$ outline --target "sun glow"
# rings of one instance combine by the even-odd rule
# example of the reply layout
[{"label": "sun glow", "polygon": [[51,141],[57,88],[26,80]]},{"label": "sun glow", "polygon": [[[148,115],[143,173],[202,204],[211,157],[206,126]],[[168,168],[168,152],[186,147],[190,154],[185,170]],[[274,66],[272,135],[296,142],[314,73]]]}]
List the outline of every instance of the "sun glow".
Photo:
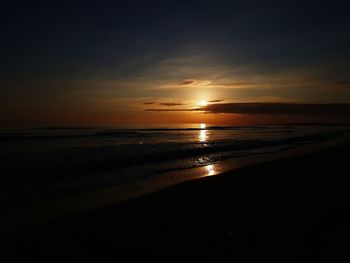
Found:
[{"label": "sun glow", "polygon": [[202,100],[198,102],[197,105],[203,107],[208,105],[208,102],[206,100]]}]

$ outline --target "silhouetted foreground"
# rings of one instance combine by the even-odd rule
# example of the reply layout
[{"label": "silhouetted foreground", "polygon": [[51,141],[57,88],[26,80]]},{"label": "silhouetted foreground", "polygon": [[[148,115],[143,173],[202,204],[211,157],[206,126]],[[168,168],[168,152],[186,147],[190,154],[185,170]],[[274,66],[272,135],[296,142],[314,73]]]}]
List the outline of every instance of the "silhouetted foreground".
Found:
[{"label": "silhouetted foreground", "polygon": [[259,262],[265,260],[271,262],[348,262],[350,258],[348,251],[350,243],[350,222],[348,213],[350,202],[348,157],[350,152],[350,145],[330,149],[324,153],[303,156],[251,166],[220,175],[184,183],[166,190],[118,205],[112,208],[95,211],[19,233],[14,233],[2,239],[6,244],[2,246],[2,257],[9,255],[12,260],[22,258],[24,262],[51,262],[56,261],[93,262],[128,262],[154,260],[165,262],[179,262],[183,260],[195,262]]}]

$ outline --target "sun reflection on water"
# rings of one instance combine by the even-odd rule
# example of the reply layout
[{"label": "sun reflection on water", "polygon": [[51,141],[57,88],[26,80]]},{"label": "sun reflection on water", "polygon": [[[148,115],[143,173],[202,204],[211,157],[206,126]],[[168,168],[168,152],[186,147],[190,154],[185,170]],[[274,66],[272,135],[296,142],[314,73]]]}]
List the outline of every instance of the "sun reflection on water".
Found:
[{"label": "sun reflection on water", "polygon": [[208,165],[204,167],[206,170],[206,175],[204,176],[211,176],[216,174],[217,173],[215,169],[215,165],[211,164],[212,165]]},{"label": "sun reflection on water", "polygon": [[199,131],[198,140],[200,142],[207,142],[208,138],[208,131],[206,130],[201,130]]},{"label": "sun reflection on water", "polygon": [[200,125],[200,129],[202,130],[199,130],[198,139],[199,142],[207,142],[209,137],[209,133],[207,129],[206,131],[206,124],[202,123]]}]

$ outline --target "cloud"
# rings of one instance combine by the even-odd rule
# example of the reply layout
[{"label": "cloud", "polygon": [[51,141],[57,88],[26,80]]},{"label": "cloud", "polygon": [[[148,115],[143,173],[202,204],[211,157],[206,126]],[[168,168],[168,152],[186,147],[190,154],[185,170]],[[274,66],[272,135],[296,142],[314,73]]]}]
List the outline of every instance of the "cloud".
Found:
[{"label": "cloud", "polygon": [[273,103],[269,102],[263,103],[254,103],[230,103],[214,104],[210,104],[202,109],[209,113],[213,113],[216,114],[220,113],[243,114],[257,114],[280,115],[294,115],[315,116],[319,115],[326,116],[350,116],[350,103],[336,104],[312,104],[290,103]]},{"label": "cloud", "polygon": [[153,90],[166,89],[181,89],[193,87],[197,88],[212,89],[224,89],[228,90],[233,89],[269,89],[279,87],[293,87],[303,85],[315,85],[315,79],[301,79],[301,77],[289,76],[278,76],[274,75],[272,79],[266,80],[267,77],[257,76],[254,77],[258,79],[254,81],[228,81],[228,77],[223,77],[222,78],[213,76],[213,79],[186,79],[181,82],[172,82],[161,84],[158,86],[152,87]]},{"label": "cloud", "polygon": [[159,103],[160,105],[167,106],[182,106],[187,104],[181,103],[167,102],[169,103]]},{"label": "cloud", "polygon": [[340,85],[349,86],[350,86],[350,81],[337,81],[336,83]]},{"label": "cloud", "polygon": [[228,88],[246,87],[262,87],[269,86],[273,85],[273,83],[267,82],[218,82],[214,84],[215,87]]},{"label": "cloud", "polygon": [[155,104],[159,105],[172,107],[173,106],[182,106],[186,105],[185,103],[177,102],[163,102],[151,101],[147,101],[142,103],[145,105],[157,105]]},{"label": "cloud", "polygon": [[[226,114],[251,114],[256,115],[260,114],[269,115],[288,115],[311,116],[331,116],[335,117],[337,116],[341,117],[350,116],[350,103],[317,104],[299,103],[286,103],[264,102],[252,102],[248,103],[218,103],[210,104],[204,107],[194,108],[175,108],[177,109],[161,108],[147,109],[144,111],[165,112],[171,112],[198,111],[215,114],[225,113]],[[223,100],[214,100],[219,101]]]},{"label": "cloud", "polygon": [[211,100],[207,102],[211,103],[215,103],[225,101],[223,100]]},{"label": "cloud", "polygon": [[176,85],[179,86],[205,86],[203,87],[208,86],[210,86],[212,83],[212,81],[210,80],[203,79],[205,80],[199,79],[186,79],[183,81]]},{"label": "cloud", "polygon": [[181,86],[184,86],[196,83],[196,80],[188,79],[189,80],[184,80],[177,85]]},{"label": "cloud", "polygon": [[167,109],[161,108],[159,109],[146,109],[145,111],[161,112],[174,112],[183,111],[181,112],[186,111],[197,111],[200,109],[187,108],[189,109]]}]

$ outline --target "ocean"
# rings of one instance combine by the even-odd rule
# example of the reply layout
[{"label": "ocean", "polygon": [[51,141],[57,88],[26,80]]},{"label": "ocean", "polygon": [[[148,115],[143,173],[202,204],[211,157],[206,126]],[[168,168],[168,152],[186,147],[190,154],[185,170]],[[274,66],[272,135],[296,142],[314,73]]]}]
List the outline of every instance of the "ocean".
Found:
[{"label": "ocean", "polygon": [[349,126],[296,125],[246,126],[209,126],[202,124],[193,126],[147,128],[113,127],[96,128],[92,127],[53,127],[29,129],[20,131],[4,131],[0,133],[1,150],[0,154],[1,164],[1,198],[4,202],[3,207],[21,206],[38,202],[62,198],[68,195],[90,192],[117,186],[121,189],[139,182],[148,186],[166,174],[184,174],[188,170],[199,167],[207,167],[209,175],[214,174],[211,167],[224,161],[243,157],[252,158],[271,153],[281,152],[286,150],[320,142],[341,136],[350,130]]}]

